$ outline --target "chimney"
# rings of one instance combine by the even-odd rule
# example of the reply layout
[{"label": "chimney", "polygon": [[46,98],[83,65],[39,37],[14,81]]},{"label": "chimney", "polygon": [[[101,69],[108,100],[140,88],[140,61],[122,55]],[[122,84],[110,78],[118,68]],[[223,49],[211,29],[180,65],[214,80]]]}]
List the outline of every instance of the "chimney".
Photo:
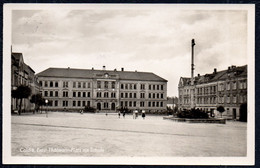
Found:
[{"label": "chimney", "polygon": [[121,68],[121,71],[124,71],[124,68]]},{"label": "chimney", "polygon": [[217,69],[215,67],[214,69],[214,74],[218,73],[217,72]]},{"label": "chimney", "polygon": [[103,70],[106,70],[106,68],[107,67],[103,66]]}]

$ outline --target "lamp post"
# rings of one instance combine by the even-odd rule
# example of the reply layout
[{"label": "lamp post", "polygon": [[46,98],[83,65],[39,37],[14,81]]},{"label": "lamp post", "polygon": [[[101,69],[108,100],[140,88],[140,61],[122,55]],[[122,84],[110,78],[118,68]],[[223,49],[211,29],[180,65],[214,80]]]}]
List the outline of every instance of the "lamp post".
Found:
[{"label": "lamp post", "polygon": [[48,118],[48,100],[47,99],[45,100],[46,106],[46,118]]}]

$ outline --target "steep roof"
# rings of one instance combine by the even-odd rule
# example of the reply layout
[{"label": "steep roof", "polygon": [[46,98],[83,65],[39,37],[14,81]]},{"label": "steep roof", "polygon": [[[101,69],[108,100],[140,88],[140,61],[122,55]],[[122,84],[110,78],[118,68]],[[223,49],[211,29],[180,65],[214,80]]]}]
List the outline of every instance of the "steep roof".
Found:
[{"label": "steep roof", "polygon": [[49,68],[37,74],[37,76],[42,77],[54,77],[73,78],[87,78],[89,79],[94,78],[98,78],[94,75],[99,74],[103,74],[108,73],[108,74],[113,76],[116,78],[123,80],[136,80],[153,81],[157,81],[166,82],[168,81],[163,78],[162,78],[155,74],[150,72],[146,72],[128,71],[119,71],[103,70],[81,69],[63,68]]},{"label": "steep roof", "polygon": [[[247,75],[247,65],[243,65],[245,66],[240,66],[238,67],[234,66],[228,67],[228,69],[227,70],[217,71],[212,73],[199,76],[196,76],[195,79],[195,84],[200,84],[213,82],[223,80],[225,80],[229,78],[246,77]],[[191,78],[186,77],[182,77],[181,76],[180,81],[182,81],[182,86],[185,86],[190,85]]]}]

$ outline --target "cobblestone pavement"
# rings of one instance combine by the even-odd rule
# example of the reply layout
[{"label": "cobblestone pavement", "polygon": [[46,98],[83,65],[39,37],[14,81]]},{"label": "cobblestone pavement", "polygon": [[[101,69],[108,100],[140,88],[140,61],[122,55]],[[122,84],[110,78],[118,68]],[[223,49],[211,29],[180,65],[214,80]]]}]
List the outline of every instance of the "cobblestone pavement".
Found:
[{"label": "cobblestone pavement", "polygon": [[210,156],[246,156],[246,135],[247,123],[229,121],[225,124],[206,124],[202,123],[198,124],[184,123],[175,122],[170,120],[163,120],[163,116],[153,116],[147,115],[144,121],[141,117],[133,120],[132,115],[128,115],[124,118],[120,118],[115,114],[86,114],[55,112],[50,112],[47,119],[45,114],[33,114],[17,116],[12,116],[11,141],[13,156],[107,156],[180,156]]}]

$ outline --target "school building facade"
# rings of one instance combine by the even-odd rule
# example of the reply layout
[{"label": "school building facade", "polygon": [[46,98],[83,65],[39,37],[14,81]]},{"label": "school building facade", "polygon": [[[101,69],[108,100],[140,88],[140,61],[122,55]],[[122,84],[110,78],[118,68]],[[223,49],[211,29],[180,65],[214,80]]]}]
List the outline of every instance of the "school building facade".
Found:
[{"label": "school building facade", "polygon": [[122,67],[121,71],[116,70],[106,70],[104,66],[102,70],[88,69],[57,68],[49,68],[37,74],[41,88],[42,96],[50,102],[49,106],[47,108],[50,110],[62,110],[77,111],[82,109],[86,106],[93,107],[102,112],[115,112],[117,108],[126,107],[131,110],[138,109],[143,109],[149,112],[162,112],[166,110],[167,92],[167,80],[153,73],[149,72],[125,71]]}]

